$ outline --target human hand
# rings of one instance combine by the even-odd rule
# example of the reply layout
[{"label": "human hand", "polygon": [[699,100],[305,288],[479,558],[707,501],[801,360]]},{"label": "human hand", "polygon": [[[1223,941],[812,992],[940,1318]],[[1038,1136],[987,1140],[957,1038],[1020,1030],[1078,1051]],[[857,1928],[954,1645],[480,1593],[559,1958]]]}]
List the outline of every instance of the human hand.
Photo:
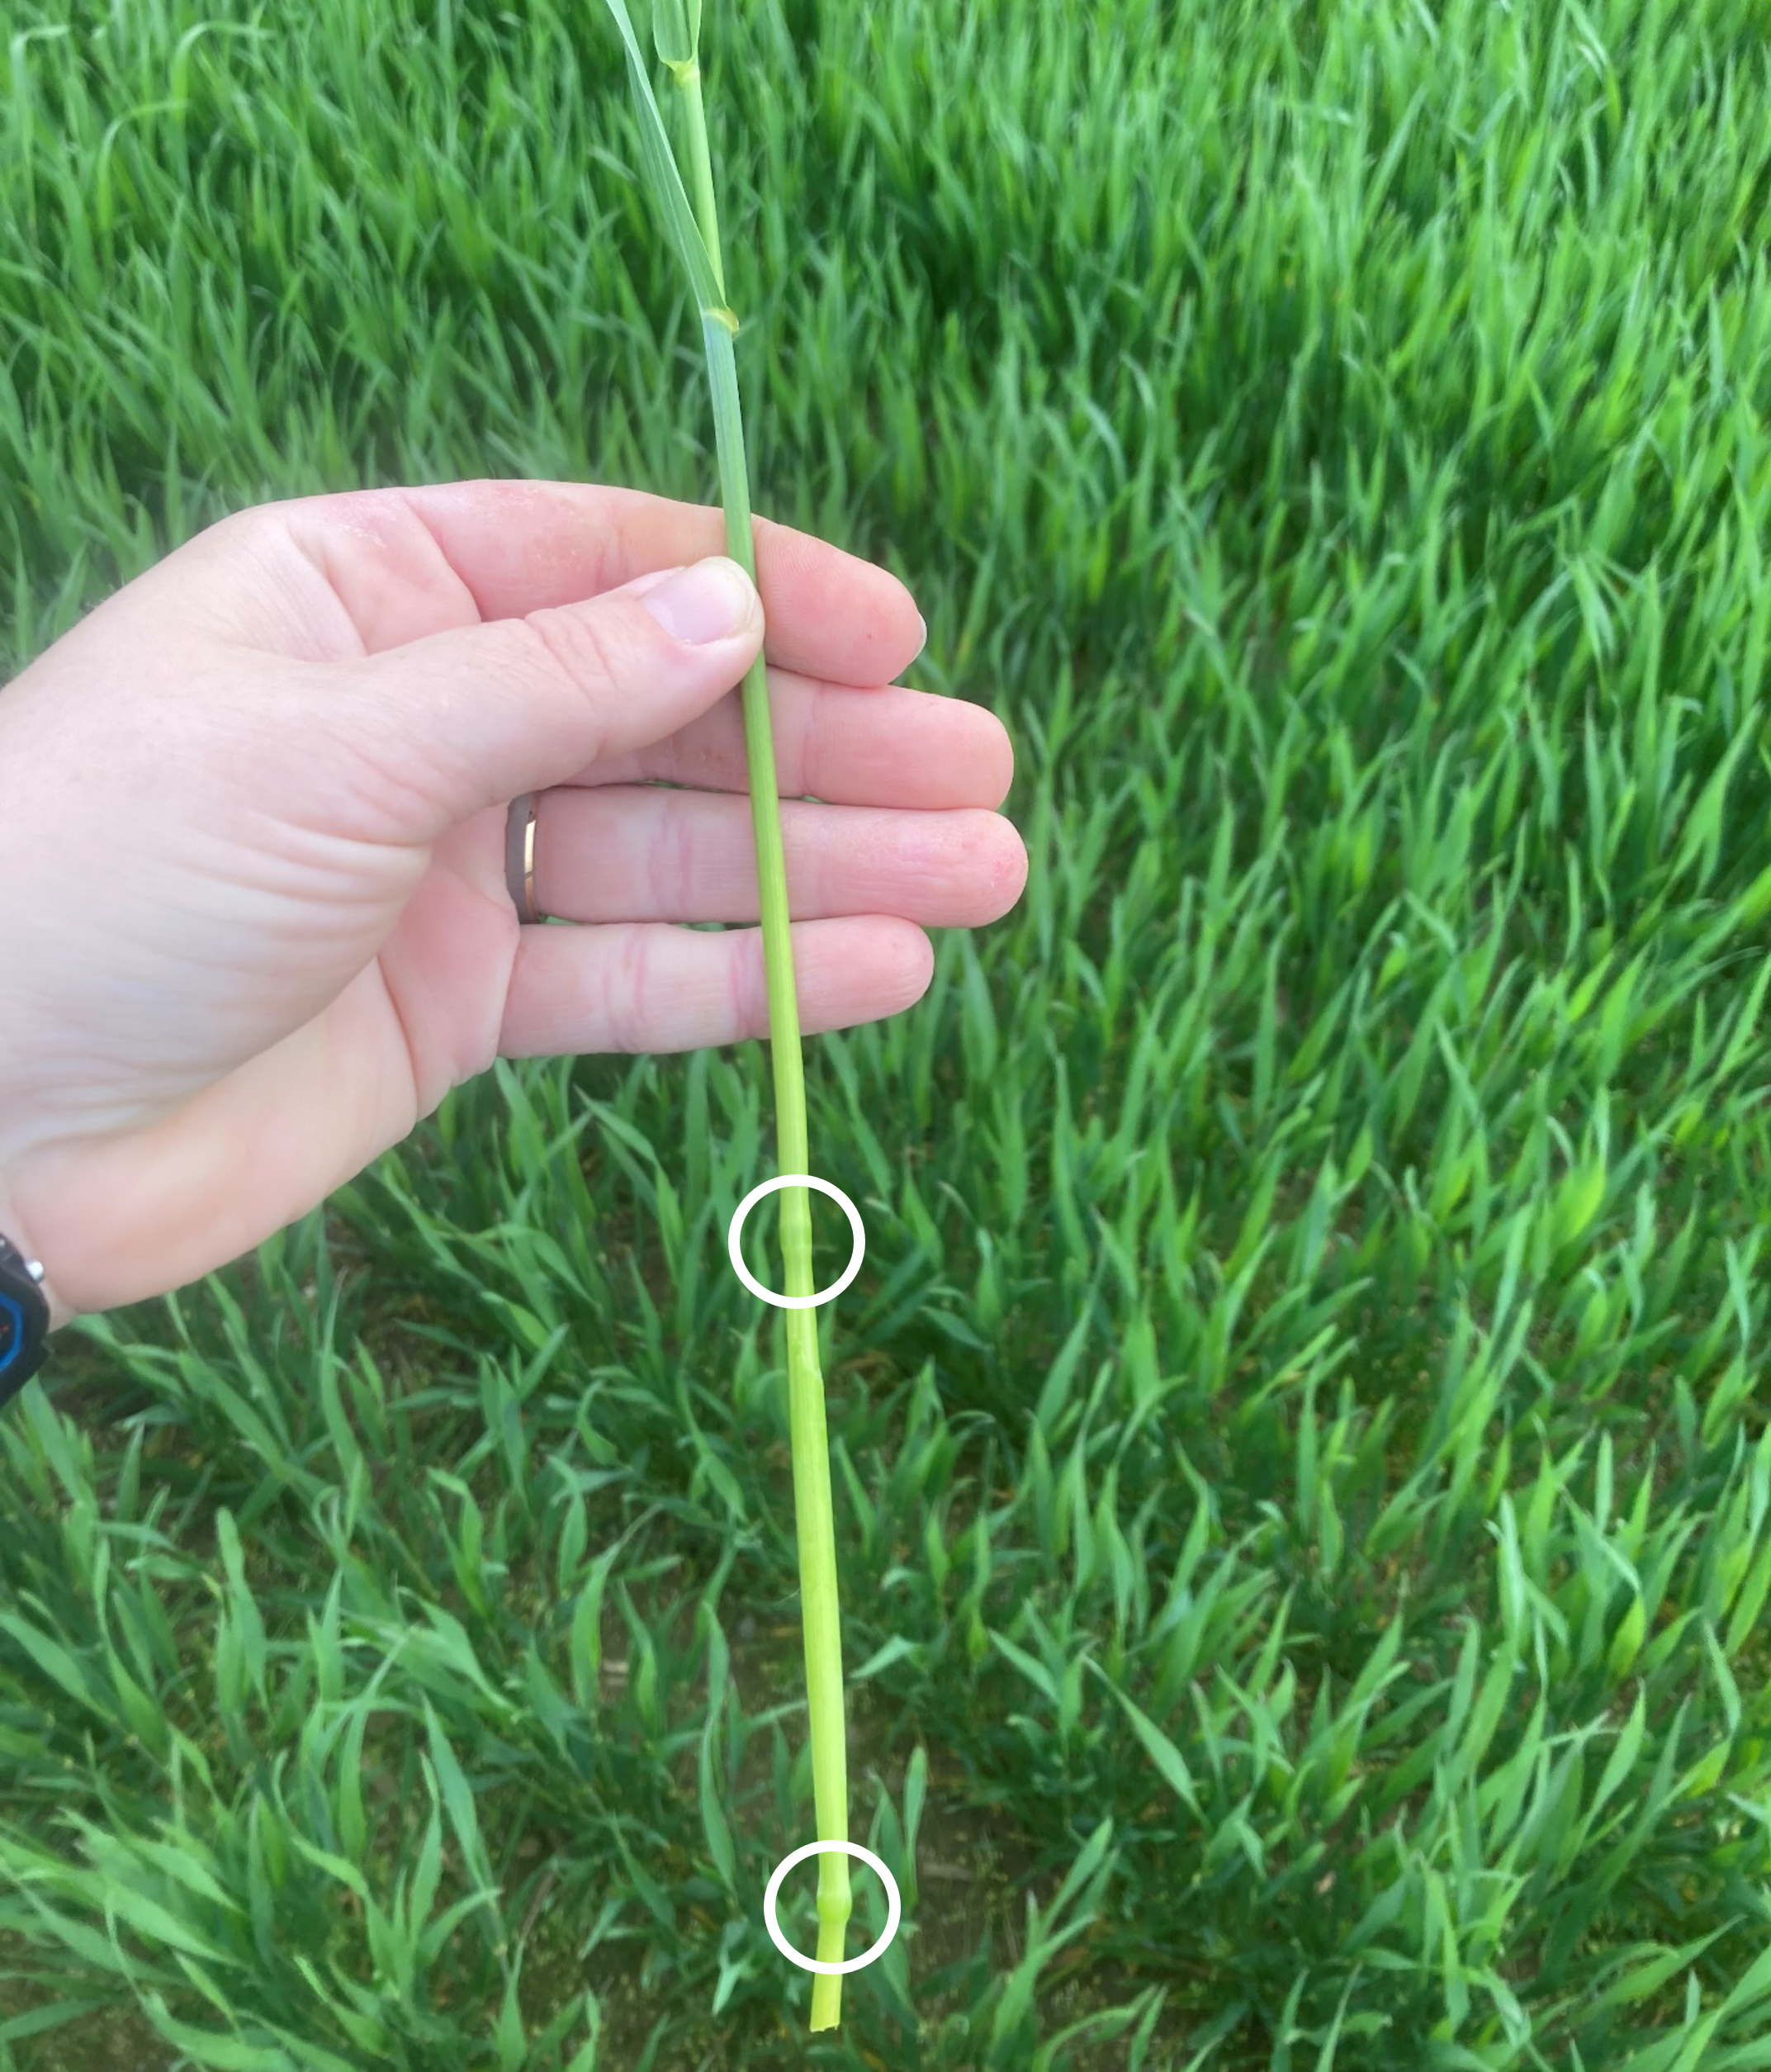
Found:
[{"label": "human hand", "polygon": [[[731,634],[695,647],[674,638],[651,610],[675,590],[655,573],[723,552],[723,514],[624,490],[558,483],[489,481],[304,498],[257,507],[213,525],[103,603],[0,691],[0,964],[8,974],[0,1036],[0,1230],[45,1264],[53,1326],[196,1281],[314,1208],[498,1056],[684,1050],[767,1035],[761,932],[706,933],[670,923],[757,921],[760,910],[738,689],[765,634],[749,583],[727,562],[750,615]],[[917,612],[897,578],[814,538],[759,518],[755,531],[780,790],[783,826],[801,1025],[807,1034],[879,1019],[914,1004],[933,975],[927,927],[981,926],[1009,910],[1025,883],[1025,850],[999,806],[1013,775],[1006,731],[983,708],[889,685],[921,650]],[[536,903],[577,927],[522,927],[504,881],[508,802],[537,791]]]}]

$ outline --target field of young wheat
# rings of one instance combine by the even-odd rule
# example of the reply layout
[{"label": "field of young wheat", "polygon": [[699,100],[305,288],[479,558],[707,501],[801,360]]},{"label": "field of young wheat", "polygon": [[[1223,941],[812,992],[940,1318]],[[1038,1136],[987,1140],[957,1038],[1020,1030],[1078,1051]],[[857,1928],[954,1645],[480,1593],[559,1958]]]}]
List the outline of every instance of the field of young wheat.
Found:
[{"label": "field of young wheat", "polygon": [[[787,2072],[801,2065],[916,2072],[1743,2072],[1771,2065],[1771,1430],[1764,1412],[1771,1090],[1771,11],[1764,0],[706,1],[700,43],[756,508],[902,574],[930,621],[911,684],[989,704],[1012,733],[1029,888],[1005,922],[937,936],[934,984],[911,1012],[804,1045],[816,1168],[865,1212],[864,1270],[820,1319],[849,1681],[850,1828],[898,1877],[905,1921],[885,1959],[845,1980],[840,2030],[807,2036],[810,1986],[764,1930],[763,1885],[812,1828],[781,1321],[731,1274],[725,1230],[774,1144],[767,1048],[499,1064],[304,1223],[181,1295],[77,1322],[0,1429],[0,2065],[28,2072]],[[9,675],[103,596],[230,510],[323,490],[502,475],[611,482],[718,502],[699,322],[648,198],[619,42],[592,0],[14,0],[0,45],[0,565]],[[841,1211],[812,1197],[819,1281],[849,1256]],[[884,1924],[879,1884],[857,1866],[851,1952]],[[810,1865],[782,1905],[800,1949],[816,1942]]]}]

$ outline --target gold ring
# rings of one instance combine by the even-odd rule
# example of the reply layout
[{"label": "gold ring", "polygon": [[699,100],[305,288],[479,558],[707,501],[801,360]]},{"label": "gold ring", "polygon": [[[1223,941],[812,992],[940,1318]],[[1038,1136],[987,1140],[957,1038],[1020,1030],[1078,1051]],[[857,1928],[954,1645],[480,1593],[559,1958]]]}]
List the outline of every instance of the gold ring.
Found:
[{"label": "gold ring", "polygon": [[506,866],[507,886],[520,921],[527,925],[537,924],[547,918],[535,907],[535,829],[539,794],[529,793],[512,801],[507,821]]}]

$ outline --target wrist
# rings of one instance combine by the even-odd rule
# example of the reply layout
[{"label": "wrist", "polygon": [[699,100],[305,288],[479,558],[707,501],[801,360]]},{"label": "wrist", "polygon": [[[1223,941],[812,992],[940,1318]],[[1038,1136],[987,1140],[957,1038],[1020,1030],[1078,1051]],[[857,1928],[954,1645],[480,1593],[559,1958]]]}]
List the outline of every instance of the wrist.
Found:
[{"label": "wrist", "polygon": [[3,1176],[0,1176],[0,1235],[8,1240],[26,1262],[39,1261],[44,1268],[44,1277],[36,1283],[50,1309],[49,1330],[52,1333],[72,1320],[74,1312],[56,1296],[51,1262],[43,1259],[35,1246],[32,1235],[12,1198]]}]

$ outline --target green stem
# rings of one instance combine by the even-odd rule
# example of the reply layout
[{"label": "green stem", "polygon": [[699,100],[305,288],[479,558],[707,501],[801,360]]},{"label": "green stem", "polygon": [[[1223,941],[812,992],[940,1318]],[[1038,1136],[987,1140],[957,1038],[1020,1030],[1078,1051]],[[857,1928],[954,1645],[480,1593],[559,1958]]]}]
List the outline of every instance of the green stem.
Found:
[{"label": "green stem", "polygon": [[[838,1586],[828,1444],[815,1310],[784,1311],[794,1494],[817,1830],[820,1842],[848,1840],[845,1731]],[[781,1173],[810,1171],[801,1041],[765,663],[760,651],[743,680],[741,697],[759,884]],[[755,579],[751,511],[733,343],[736,319],[725,307],[703,313],[729,554]],[[693,59],[670,66],[685,104],[700,232],[723,299],[724,277],[698,66]],[[842,1961],[852,1900],[847,1856],[829,1851],[819,1856],[817,1961]],[[808,1190],[781,1190],[780,1229],[788,1296],[805,1297],[815,1292]],[[839,2025],[842,1978],[820,1974],[814,1976],[811,2027],[814,2032]]]}]

